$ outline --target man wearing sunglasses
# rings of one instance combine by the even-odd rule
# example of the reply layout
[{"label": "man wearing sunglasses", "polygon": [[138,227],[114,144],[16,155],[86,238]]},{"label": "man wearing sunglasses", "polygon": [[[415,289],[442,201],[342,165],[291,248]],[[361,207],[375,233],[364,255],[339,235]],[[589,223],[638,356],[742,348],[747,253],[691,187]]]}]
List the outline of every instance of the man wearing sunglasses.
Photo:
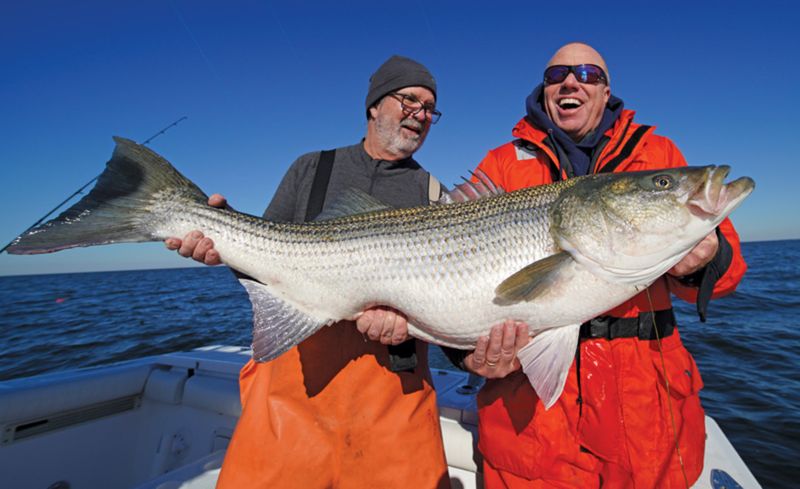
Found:
[{"label": "man wearing sunglasses", "polygon": [[[698,394],[703,384],[693,359],[681,343],[670,301],[670,293],[696,304],[703,321],[709,299],[733,292],[746,269],[733,225],[727,219],[671,270],[638,296],[582,326],[580,343],[561,398],[546,411],[516,362],[515,353],[529,340],[522,325],[507,324],[495,327],[462,362],[465,368],[489,378],[478,396],[480,449],[484,457],[484,481],[487,488],[511,487],[530,488],[660,488],[691,487],[702,471],[705,439],[704,416]],[[653,128],[633,122],[634,112],[623,108],[623,101],[611,94],[611,80],[604,58],[587,44],[571,43],[559,49],[547,65],[542,82],[525,101],[527,114],[513,129],[514,140],[489,152],[478,168],[506,192],[594,173],[646,170],[687,165],[683,157],[671,140],[653,133]]]},{"label": "man wearing sunglasses", "polygon": [[[271,362],[249,362],[239,374],[243,409],[223,464],[217,488],[325,488],[334,487],[407,488],[450,488],[425,343],[408,338],[406,319],[401,313],[381,307],[366,310],[355,323],[346,321],[327,326]],[[366,138],[354,145],[300,156],[287,171],[264,215],[269,221],[300,222],[311,220],[334,205],[338,197],[354,187],[395,208],[425,205],[440,198],[440,184],[412,158],[441,114],[436,108],[436,82],[426,67],[408,58],[393,55],[372,75],[365,105],[367,121]],[[211,241],[196,230],[181,239],[168,239],[167,247],[210,266],[222,262]],[[209,205],[225,206],[224,199],[219,194],[210,198]]]}]

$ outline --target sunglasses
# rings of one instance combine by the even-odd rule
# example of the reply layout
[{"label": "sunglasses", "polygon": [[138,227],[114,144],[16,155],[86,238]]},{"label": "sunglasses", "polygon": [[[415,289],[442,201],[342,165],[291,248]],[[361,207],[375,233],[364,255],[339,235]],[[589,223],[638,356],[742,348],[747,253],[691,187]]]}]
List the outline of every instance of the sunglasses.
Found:
[{"label": "sunglasses", "polygon": [[567,78],[570,73],[574,73],[576,78],[580,83],[589,84],[596,84],[601,83],[608,84],[608,80],[606,75],[602,68],[593,64],[582,64],[578,65],[554,65],[547,68],[544,73],[544,83],[549,85],[563,82]]}]

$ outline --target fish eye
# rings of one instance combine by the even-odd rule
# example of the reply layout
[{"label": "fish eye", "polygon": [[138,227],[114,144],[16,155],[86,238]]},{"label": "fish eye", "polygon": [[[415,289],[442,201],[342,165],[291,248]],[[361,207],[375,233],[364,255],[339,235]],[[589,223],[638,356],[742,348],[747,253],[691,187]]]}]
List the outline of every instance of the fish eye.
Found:
[{"label": "fish eye", "polygon": [[668,189],[672,187],[674,181],[673,178],[668,175],[658,175],[653,177],[653,182],[656,188],[663,189]]}]

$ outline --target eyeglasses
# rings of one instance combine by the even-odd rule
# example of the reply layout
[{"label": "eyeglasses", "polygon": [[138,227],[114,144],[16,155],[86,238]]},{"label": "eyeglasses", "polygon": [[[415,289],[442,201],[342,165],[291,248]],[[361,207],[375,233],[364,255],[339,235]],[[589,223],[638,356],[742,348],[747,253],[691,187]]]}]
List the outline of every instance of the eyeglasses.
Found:
[{"label": "eyeglasses", "polygon": [[400,102],[402,107],[403,112],[407,115],[414,115],[424,110],[427,116],[430,118],[431,124],[436,124],[443,114],[440,111],[436,110],[434,104],[424,104],[412,95],[409,95],[396,92],[392,92],[387,95],[391,96]]},{"label": "eyeglasses", "polygon": [[544,73],[544,83],[549,85],[563,82],[567,78],[570,73],[574,73],[576,78],[580,83],[589,84],[596,84],[601,83],[608,84],[607,76],[602,68],[593,64],[581,64],[579,65],[554,65],[547,68]]}]

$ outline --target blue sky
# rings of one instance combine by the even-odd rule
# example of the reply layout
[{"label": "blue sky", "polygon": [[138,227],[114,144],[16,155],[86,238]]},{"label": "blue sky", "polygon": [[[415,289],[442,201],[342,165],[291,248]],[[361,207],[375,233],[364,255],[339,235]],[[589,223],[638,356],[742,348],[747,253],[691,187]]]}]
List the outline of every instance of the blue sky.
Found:
[{"label": "blue sky", "polygon": [[[141,0],[134,2],[5,2],[0,9],[0,159],[3,171],[4,212],[0,213],[0,240],[3,245],[102,170],[113,149],[113,134],[143,141],[181,116],[189,117],[150,144],[208,193],[221,192],[237,210],[260,215],[289,164],[301,153],[355,143],[365,134],[364,101],[369,75],[391,54],[402,54],[426,63],[438,81],[441,120],[416,158],[447,185],[469,172],[488,150],[510,140],[510,129],[524,113],[524,99],[539,82],[544,64],[561,44],[577,40],[592,44],[605,56],[612,78],[612,92],[637,112],[637,121],[657,126],[657,132],[673,139],[691,164],[730,164],[733,177],[748,175],[757,181],[756,192],[732,215],[743,240],[800,239],[800,193],[797,189],[798,77],[798,8],[791,2],[759,2],[750,6],[726,2],[613,3],[416,1],[389,3],[367,2],[234,2]],[[155,243],[98,247],[33,257],[0,255],[0,275],[186,266],[190,263]]]}]

